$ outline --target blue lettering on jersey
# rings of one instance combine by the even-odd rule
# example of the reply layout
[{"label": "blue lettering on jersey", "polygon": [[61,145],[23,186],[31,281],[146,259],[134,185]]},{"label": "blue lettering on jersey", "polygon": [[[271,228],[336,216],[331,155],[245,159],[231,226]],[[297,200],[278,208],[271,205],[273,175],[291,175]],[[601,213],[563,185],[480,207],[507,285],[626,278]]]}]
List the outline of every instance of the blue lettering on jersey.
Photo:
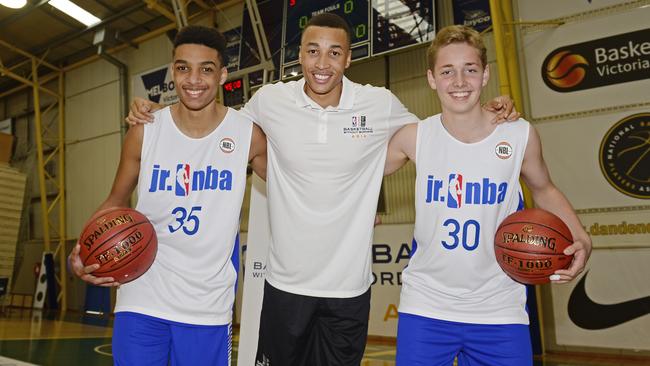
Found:
[{"label": "blue lettering on jersey", "polygon": [[463,204],[470,205],[492,205],[502,203],[505,199],[508,187],[508,182],[499,183],[491,182],[489,178],[482,178],[482,180],[477,182],[471,181],[465,181],[462,174],[451,173],[446,182],[441,179],[435,179],[433,175],[428,175],[427,180],[427,186],[425,199],[426,203],[439,202],[446,202],[448,208],[461,208]]},{"label": "blue lettering on jersey", "polygon": [[192,170],[189,164],[177,164],[174,173],[174,183],[167,181],[172,175],[171,170],[161,169],[159,164],[153,165],[149,192],[164,191],[174,191],[175,196],[188,196],[191,191],[217,190],[224,191],[228,191],[232,190],[233,173],[228,170],[218,170],[209,165],[204,170]]}]

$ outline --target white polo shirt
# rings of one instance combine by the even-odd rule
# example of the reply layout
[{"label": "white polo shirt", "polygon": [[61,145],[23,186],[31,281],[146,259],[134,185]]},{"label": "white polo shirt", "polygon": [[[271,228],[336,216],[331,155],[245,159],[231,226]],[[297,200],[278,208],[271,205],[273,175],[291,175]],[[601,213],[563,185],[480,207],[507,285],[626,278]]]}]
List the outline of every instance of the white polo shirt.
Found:
[{"label": "white polo shirt", "polygon": [[337,107],[322,108],[304,93],[305,79],[263,86],[241,111],[259,125],[267,135],[268,143],[267,189],[272,240],[266,274],[268,283],[281,290],[306,296],[348,298],[363,294],[372,283],[371,254],[373,226],[384,167],[388,142],[393,133],[406,124],[418,121],[391,92],[383,88],[357,84],[344,77],[341,99]]}]

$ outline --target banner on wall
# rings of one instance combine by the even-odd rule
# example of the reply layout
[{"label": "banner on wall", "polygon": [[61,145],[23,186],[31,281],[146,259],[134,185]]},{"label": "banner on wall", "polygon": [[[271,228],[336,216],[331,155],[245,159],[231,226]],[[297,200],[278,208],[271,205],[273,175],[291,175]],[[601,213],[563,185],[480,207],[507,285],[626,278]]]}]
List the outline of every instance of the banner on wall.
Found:
[{"label": "banner on wall", "polygon": [[166,65],[134,75],[132,79],[133,85],[133,95],[135,96],[144,98],[156,103],[164,105],[168,105],[176,103],[178,101],[172,76],[169,70],[169,65]]},{"label": "banner on wall", "polygon": [[240,61],[241,39],[241,27],[237,27],[227,31],[223,33],[226,40],[226,53],[228,60],[227,71],[231,73],[239,70]]},{"label": "banner on wall", "polygon": [[[645,248],[618,250],[594,250],[586,268],[581,277],[565,285],[553,285],[551,289],[552,294],[556,341],[558,345],[565,346],[594,347],[640,351],[650,351],[650,288],[648,264],[650,260],[650,246]],[[646,211],[638,219],[650,223],[650,212]],[[614,215],[607,215],[599,220],[619,221]]]},{"label": "banner on wall", "polygon": [[[536,118],[609,107],[648,102],[647,91],[650,86],[650,31],[645,20],[650,17],[650,7],[645,7],[580,22],[568,23],[554,28],[528,32],[524,37],[524,51],[532,111],[532,115]],[[610,24],[617,24],[614,31]]]},{"label": "banner on wall", "polygon": [[623,194],[640,199],[650,199],[650,113],[639,113],[626,116],[615,122],[604,135],[600,145],[599,160],[602,174],[613,187]]},{"label": "banner on wall", "polygon": [[492,23],[490,11],[489,0],[453,0],[454,24],[469,26],[480,32],[490,27]]},{"label": "banner on wall", "polygon": [[243,271],[243,297],[241,311],[240,332],[237,365],[254,365],[257,346],[260,316],[262,305],[266,266],[271,238],[271,233],[269,224],[265,182],[254,174],[251,189],[250,207],[247,242]]},{"label": "banner on wall", "polygon": [[650,134],[650,109],[639,108],[559,121],[537,124],[535,126],[541,137],[544,157],[555,185],[565,194],[576,209],[581,210],[599,208],[620,208],[650,205],[650,146],[647,141]]},{"label": "banner on wall", "polygon": [[572,1],[560,0],[530,1],[532,0],[518,0],[519,18],[523,21],[540,21],[560,18],[581,13],[590,12],[608,6],[619,5],[623,2],[620,0],[576,0]]},{"label": "banner on wall", "polygon": [[397,331],[397,311],[402,282],[402,271],[408,263],[412,250],[413,224],[403,224],[399,225],[379,225],[375,227],[372,251],[373,273],[373,283],[371,289],[371,304],[368,334],[372,336],[396,337]]},{"label": "banner on wall", "polygon": [[9,119],[5,119],[0,121],[0,133],[13,134],[13,127],[12,120],[10,117]]}]

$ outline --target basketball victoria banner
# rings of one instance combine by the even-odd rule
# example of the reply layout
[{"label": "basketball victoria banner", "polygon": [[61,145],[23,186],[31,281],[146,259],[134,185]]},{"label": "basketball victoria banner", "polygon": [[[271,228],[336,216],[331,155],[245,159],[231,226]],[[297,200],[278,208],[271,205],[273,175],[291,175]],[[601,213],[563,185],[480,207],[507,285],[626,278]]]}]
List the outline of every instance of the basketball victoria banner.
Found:
[{"label": "basketball victoria banner", "polygon": [[144,98],[156,103],[164,105],[168,105],[176,103],[178,99],[175,91],[175,87],[168,64],[157,68],[153,69],[134,75],[132,79],[133,85],[133,95],[135,96]]},{"label": "basketball victoria banner", "polygon": [[647,21],[650,17],[650,7],[640,7],[579,22],[570,22],[554,28],[527,31],[524,37],[524,50],[532,113],[535,118],[648,102],[647,90],[650,86],[650,31]]}]

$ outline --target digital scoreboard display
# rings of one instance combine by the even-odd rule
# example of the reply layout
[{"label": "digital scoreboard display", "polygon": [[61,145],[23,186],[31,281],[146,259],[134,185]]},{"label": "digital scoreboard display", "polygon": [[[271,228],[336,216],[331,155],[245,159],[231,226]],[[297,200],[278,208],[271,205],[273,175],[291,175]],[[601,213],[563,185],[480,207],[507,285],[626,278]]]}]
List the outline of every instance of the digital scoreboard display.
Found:
[{"label": "digital scoreboard display", "polygon": [[286,0],[286,14],[283,61],[284,65],[298,60],[298,55],[302,31],[311,17],[318,14],[327,12],[337,14],[347,21],[352,31],[352,46],[369,41],[369,22],[368,1],[360,0],[336,0],[332,1],[306,0]]},{"label": "digital scoreboard display", "polygon": [[237,79],[225,83],[222,87],[223,95],[223,103],[225,106],[234,107],[239,106],[244,104],[244,90],[243,79]]},{"label": "digital scoreboard display", "polygon": [[402,48],[417,44],[430,42],[435,37],[435,0],[284,0],[285,12],[285,28],[283,34],[282,68],[281,73],[282,78],[299,75],[300,71],[298,58],[301,34],[310,18],[320,13],[329,12],[339,15],[348,22],[352,33],[352,59],[354,60],[390,52]]}]

